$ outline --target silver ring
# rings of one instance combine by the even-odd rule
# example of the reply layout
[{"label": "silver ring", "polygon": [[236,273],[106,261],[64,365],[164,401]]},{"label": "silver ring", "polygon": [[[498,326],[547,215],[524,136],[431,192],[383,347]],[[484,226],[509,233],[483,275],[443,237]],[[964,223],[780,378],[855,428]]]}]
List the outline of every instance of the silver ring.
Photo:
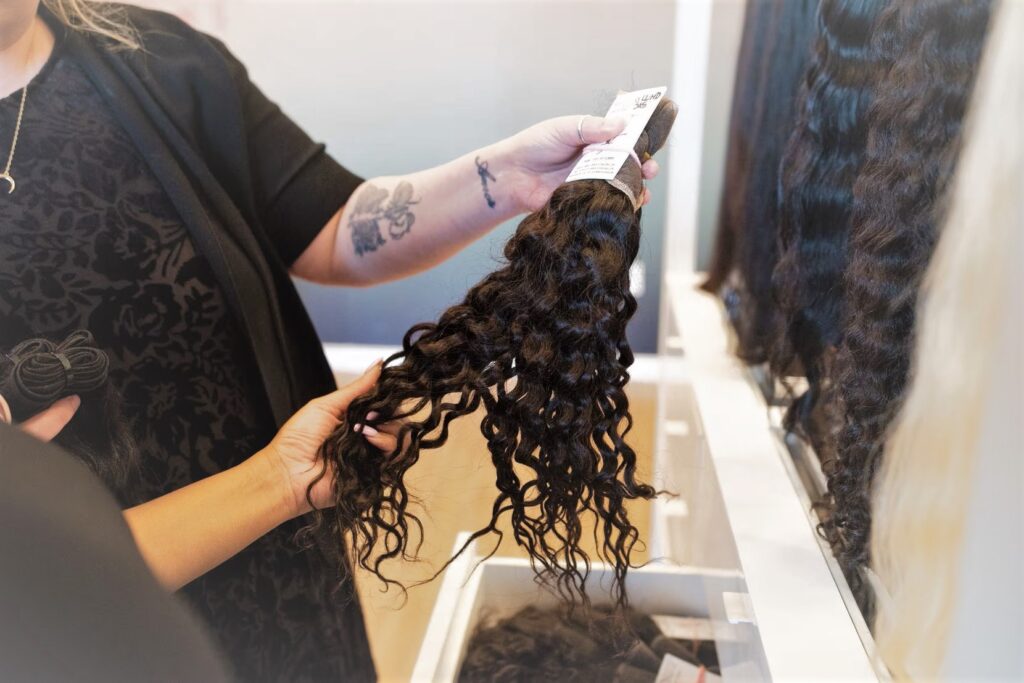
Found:
[{"label": "silver ring", "polygon": [[582,131],[582,126],[584,121],[588,115],[584,115],[580,117],[578,122],[577,129],[578,137],[581,145],[586,145],[587,143],[583,136]]}]

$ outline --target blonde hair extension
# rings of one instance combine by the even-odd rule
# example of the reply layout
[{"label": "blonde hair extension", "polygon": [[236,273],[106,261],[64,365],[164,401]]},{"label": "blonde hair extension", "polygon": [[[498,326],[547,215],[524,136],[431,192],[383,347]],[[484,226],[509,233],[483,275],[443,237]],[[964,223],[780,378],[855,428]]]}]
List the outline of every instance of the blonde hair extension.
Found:
[{"label": "blonde hair extension", "polygon": [[890,439],[877,483],[873,514],[875,525],[871,545],[873,568],[883,589],[878,599],[875,634],[879,652],[897,680],[933,680],[941,676],[956,601],[959,564],[979,436],[988,389],[996,372],[1001,331],[1005,328],[1013,268],[1020,268],[1022,218],[1021,183],[1024,165],[1019,127],[1024,118],[1024,53],[1018,43],[1024,32],[1024,2],[1004,0],[998,8],[975,92],[946,223],[924,284],[912,386]]},{"label": "blonde hair extension", "polygon": [[42,0],[43,4],[63,23],[72,29],[105,39],[111,48],[133,50],[141,48],[138,34],[128,21],[123,10],[119,5],[91,0]]}]

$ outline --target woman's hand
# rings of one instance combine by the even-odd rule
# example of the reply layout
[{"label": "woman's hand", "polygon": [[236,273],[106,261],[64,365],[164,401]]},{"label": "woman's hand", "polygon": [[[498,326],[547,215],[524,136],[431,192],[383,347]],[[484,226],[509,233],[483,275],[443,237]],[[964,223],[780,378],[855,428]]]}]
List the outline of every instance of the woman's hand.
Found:
[{"label": "woman's hand", "polygon": [[[61,399],[46,409],[17,425],[23,431],[42,441],[50,441],[56,437],[72,419],[80,405],[80,398],[76,396],[70,396]],[[12,420],[11,412],[9,406],[0,394],[0,422],[10,424]]]},{"label": "woman's hand", "polygon": [[[503,149],[505,159],[516,169],[514,184],[510,191],[518,205],[526,212],[536,211],[546,203],[557,187],[563,183],[586,145],[610,140],[623,131],[625,119],[575,115],[549,119],[524,130],[499,144]],[[652,159],[641,165],[644,179],[652,179],[660,171],[657,162]],[[642,204],[649,202],[649,194],[645,187]]]},{"label": "woman's hand", "polygon": [[[290,506],[294,517],[310,511],[307,495],[308,487],[321,470],[319,455],[321,445],[339,424],[350,403],[358,397],[370,391],[379,379],[382,363],[378,361],[365,371],[363,375],[345,387],[331,394],[313,400],[296,413],[279,431],[271,443],[254,457],[263,458],[284,481],[283,489],[286,505]],[[334,474],[328,470],[310,492],[313,505],[318,508],[329,506]],[[393,451],[397,444],[396,437],[386,432],[367,428],[362,430],[366,439],[374,446],[384,451]]]},{"label": "woman's hand", "polygon": [[[372,366],[359,378],[341,390],[311,401],[293,416],[266,447],[242,463],[125,511],[125,518],[147,563],[160,582],[170,590],[176,590],[225,561],[277,526],[310,510],[306,490],[320,472],[319,452],[323,442],[337,426],[351,402],[357,397],[370,391],[380,376],[380,362]],[[319,508],[330,502],[333,479],[329,470],[312,490],[312,500]],[[369,442],[382,449],[393,450],[396,442],[393,435],[363,430]]]}]

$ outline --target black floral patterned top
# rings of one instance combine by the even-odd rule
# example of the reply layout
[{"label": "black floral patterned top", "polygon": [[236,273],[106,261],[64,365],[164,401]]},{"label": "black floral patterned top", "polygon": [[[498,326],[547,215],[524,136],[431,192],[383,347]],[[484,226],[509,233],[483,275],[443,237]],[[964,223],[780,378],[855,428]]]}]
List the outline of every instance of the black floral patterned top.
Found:
[{"label": "black floral patterned top", "polygon": [[[275,430],[253,358],[209,265],[195,247],[167,195],[84,72],[58,45],[44,70],[30,83],[21,134],[12,171],[18,185],[14,194],[0,196],[0,349],[29,337],[61,338],[74,329],[88,329],[111,357],[112,380],[125,399],[125,416],[142,453],[142,500],[157,497],[241,462],[268,442]],[[366,680],[374,677],[358,602],[346,602],[334,591],[338,575],[316,551],[302,551],[293,539],[300,520],[272,532],[217,569],[182,590],[212,628],[242,681]],[[0,100],[0,150],[5,158],[21,92]]]}]

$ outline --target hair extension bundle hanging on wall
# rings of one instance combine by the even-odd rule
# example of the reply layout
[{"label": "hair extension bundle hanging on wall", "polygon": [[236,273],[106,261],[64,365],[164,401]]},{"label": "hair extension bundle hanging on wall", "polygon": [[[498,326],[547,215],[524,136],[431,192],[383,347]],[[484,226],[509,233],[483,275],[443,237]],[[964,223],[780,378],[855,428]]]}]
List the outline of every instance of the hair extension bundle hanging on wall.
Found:
[{"label": "hair extension bundle hanging on wall", "polygon": [[[386,583],[394,583],[381,573],[382,561],[410,555],[410,525],[423,530],[410,508],[405,476],[423,451],[444,445],[451,421],[485,407],[482,429],[496,474],[497,493],[490,522],[470,539],[498,531],[499,517],[509,514],[515,541],[529,553],[537,575],[568,600],[586,599],[585,585],[590,559],[580,546],[583,518],[594,515],[600,535],[598,554],[615,568],[615,600],[624,605],[623,582],[639,535],[624,507],[625,500],[654,497],[655,489],[636,480],[636,456],[624,439],[632,423],[624,387],[633,356],[624,331],[637,305],[629,290],[628,271],[640,244],[640,213],[631,197],[611,184],[625,182],[639,198],[642,185],[639,165],[628,159],[614,181],[582,180],[562,184],[543,208],[525,218],[505,248],[506,265],[470,289],[463,302],[443,312],[437,323],[416,324],[405,336],[402,350],[388,359],[375,390],[351,403],[343,423],[322,447],[324,462],[335,471],[334,507],[320,514],[318,526],[333,534],[340,549],[350,539],[354,560]],[[634,149],[642,160],[663,146],[675,117],[677,105],[662,98]],[[397,450],[385,454],[372,447],[353,426],[403,420]]]},{"label": "hair extension bundle hanging on wall", "polygon": [[65,396],[80,395],[81,404],[74,417],[53,441],[84,461],[124,503],[136,502],[127,494],[138,471],[136,447],[122,419],[120,394],[108,383],[109,360],[107,354],[98,348],[89,332],[81,330],[71,333],[63,342],[55,343],[46,339],[31,339],[21,342],[5,353],[0,353],[0,393],[9,405],[15,421],[23,421]]},{"label": "hair extension bundle hanging on wall", "polygon": [[869,115],[870,131],[866,159],[855,186],[850,262],[845,278],[847,305],[843,325],[843,340],[834,366],[835,408],[841,416],[837,465],[826,473],[834,510],[824,527],[843,565],[851,572],[866,563],[870,525],[870,487],[882,453],[888,427],[899,407],[908,377],[919,284],[936,243],[939,203],[953,171],[961,123],[968,103],[989,19],[990,0],[901,0],[884,15],[874,42],[894,64],[880,83]]},{"label": "hair extension bundle hanging on wall", "polygon": [[756,102],[762,91],[758,75],[770,35],[770,2],[750,3],[745,11],[744,23],[736,68],[728,132],[728,143],[725,162],[723,192],[720,202],[712,258],[707,277],[700,287],[715,294],[722,288],[734,267],[738,242],[741,238],[742,224],[742,202],[739,198],[745,194],[751,150],[751,132],[754,126]]},{"label": "hair extension bundle hanging on wall", "polygon": [[779,164],[785,144],[791,132],[801,80],[805,71],[816,24],[817,3],[813,0],[774,0],[749,4],[743,38],[743,50],[738,68],[730,127],[730,136],[715,255],[705,290],[716,292],[722,288],[738,338],[737,355],[748,363],[766,362],[778,324],[777,308],[772,294],[771,277],[777,258]]},{"label": "hair extension bundle hanging on wall", "polygon": [[779,201],[779,257],[771,281],[783,328],[776,334],[770,361],[773,377],[804,373],[810,388],[794,402],[787,415],[787,429],[799,429],[811,439],[823,460],[828,457],[818,430],[810,426],[812,412],[824,387],[826,356],[838,342],[842,301],[842,274],[845,270],[853,184],[863,160],[867,134],[867,112],[875,83],[886,68],[870,39],[878,14],[891,3],[887,0],[822,0],[818,15],[818,34],[800,97],[801,104],[797,125],[785,148],[780,170]]}]

